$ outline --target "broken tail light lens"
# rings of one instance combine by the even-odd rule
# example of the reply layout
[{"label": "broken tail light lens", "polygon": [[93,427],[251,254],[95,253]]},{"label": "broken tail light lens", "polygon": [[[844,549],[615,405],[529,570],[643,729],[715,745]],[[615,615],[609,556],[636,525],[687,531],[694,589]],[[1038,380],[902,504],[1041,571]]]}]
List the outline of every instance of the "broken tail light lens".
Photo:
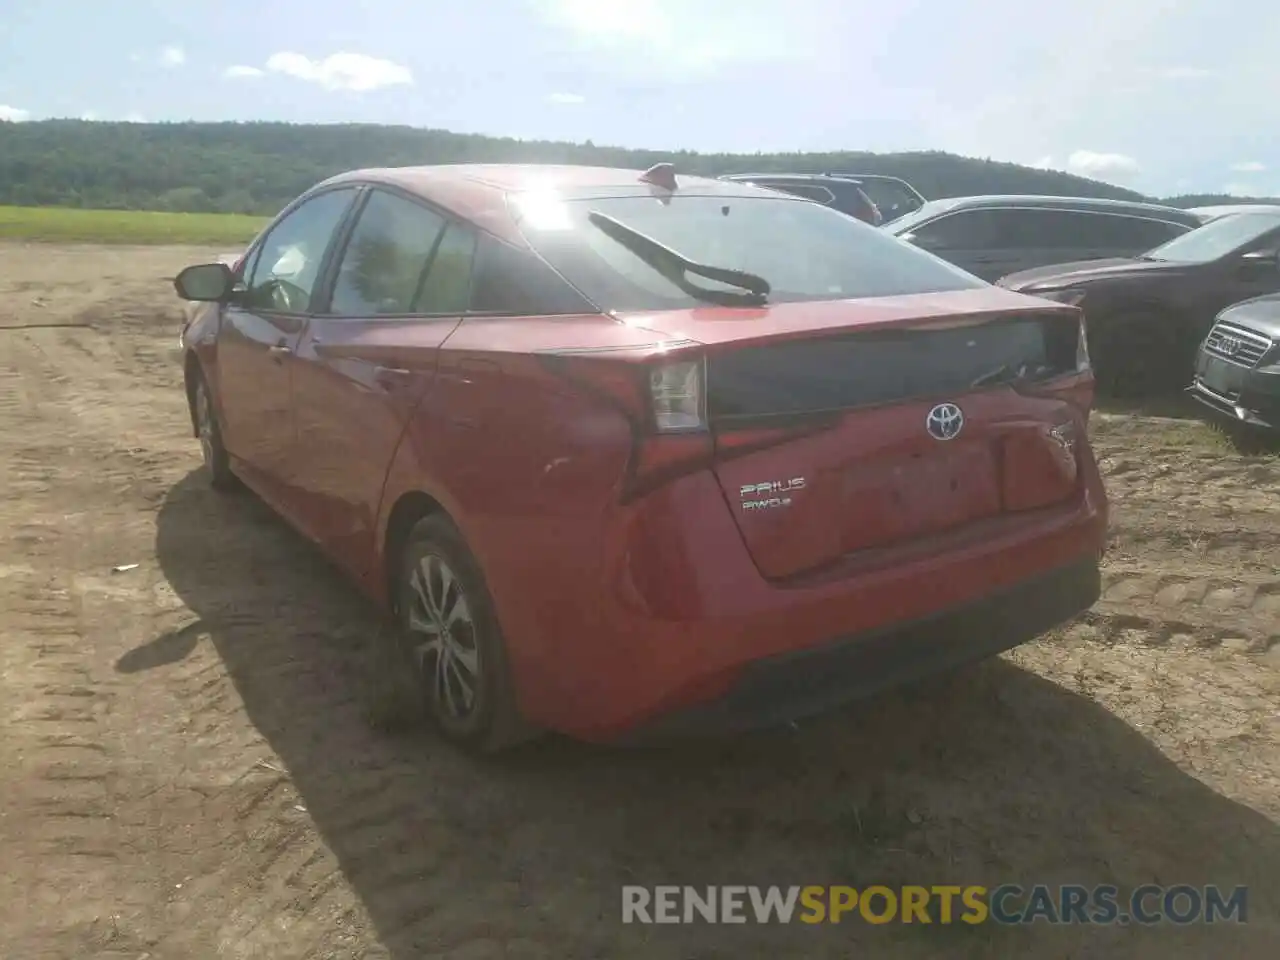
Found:
[{"label": "broken tail light lens", "polygon": [[705,363],[700,359],[659,364],[650,371],[650,387],[654,422],[657,433],[665,434],[707,430],[705,375]]}]

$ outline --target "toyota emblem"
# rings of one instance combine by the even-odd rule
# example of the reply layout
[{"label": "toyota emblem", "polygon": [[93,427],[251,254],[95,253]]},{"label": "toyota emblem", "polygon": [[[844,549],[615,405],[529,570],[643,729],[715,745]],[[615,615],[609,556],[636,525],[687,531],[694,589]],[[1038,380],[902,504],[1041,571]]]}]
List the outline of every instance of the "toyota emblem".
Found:
[{"label": "toyota emblem", "polygon": [[960,408],[954,403],[947,402],[936,405],[929,412],[926,418],[926,428],[928,433],[937,440],[950,440],[958,436],[964,426],[964,416]]}]

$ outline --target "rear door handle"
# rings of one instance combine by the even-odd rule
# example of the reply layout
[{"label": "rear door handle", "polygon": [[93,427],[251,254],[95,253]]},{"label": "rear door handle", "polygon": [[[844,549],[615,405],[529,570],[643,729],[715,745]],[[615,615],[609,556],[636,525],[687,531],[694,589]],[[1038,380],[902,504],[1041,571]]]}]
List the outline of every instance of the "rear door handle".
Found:
[{"label": "rear door handle", "polygon": [[380,365],[375,368],[378,375],[382,376],[401,377],[407,377],[411,375],[411,371],[407,369],[403,368],[383,366]]},{"label": "rear door handle", "polygon": [[270,354],[274,356],[283,356],[293,354],[291,347],[283,344],[276,344],[278,345],[273,345],[268,348]]}]

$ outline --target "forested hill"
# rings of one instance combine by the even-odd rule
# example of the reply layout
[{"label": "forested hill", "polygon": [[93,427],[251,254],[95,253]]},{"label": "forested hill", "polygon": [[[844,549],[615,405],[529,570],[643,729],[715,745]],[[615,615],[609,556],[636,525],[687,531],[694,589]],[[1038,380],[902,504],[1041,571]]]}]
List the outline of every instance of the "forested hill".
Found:
[{"label": "forested hill", "polygon": [[0,123],[0,204],[258,213],[272,213],[309,186],[337,172],[360,167],[462,162],[563,162],[641,168],[667,159],[682,172],[712,175],[748,171],[842,172],[881,173],[903,177],[929,198],[991,193],[1076,195],[1136,199],[1140,194],[1114,186],[1058,172],[937,152],[878,154],[852,152],[796,154],[707,154],[628,149],[459,134],[439,130],[373,125],[295,125],[275,123],[193,123],[139,124],[52,120],[21,123]]}]

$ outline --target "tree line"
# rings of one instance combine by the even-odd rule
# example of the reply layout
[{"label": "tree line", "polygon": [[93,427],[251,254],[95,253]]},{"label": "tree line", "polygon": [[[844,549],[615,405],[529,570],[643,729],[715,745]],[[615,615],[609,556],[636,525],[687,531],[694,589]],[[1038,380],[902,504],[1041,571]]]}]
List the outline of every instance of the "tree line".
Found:
[{"label": "tree line", "polygon": [[[708,175],[771,171],[885,174],[904,178],[928,198],[982,194],[1047,194],[1147,200],[1134,191],[1065,173],[935,151],[883,154],[861,152],[724,154],[633,149],[546,141],[526,141],[419,128],[365,124],[303,125],[266,122],[145,124],[49,120],[20,123],[0,122],[0,204],[11,205],[272,214],[308,187],[338,172],[362,167],[469,162],[565,163],[638,168],[669,160],[683,173]],[[1223,196],[1177,197],[1179,206],[1238,201]]]}]

